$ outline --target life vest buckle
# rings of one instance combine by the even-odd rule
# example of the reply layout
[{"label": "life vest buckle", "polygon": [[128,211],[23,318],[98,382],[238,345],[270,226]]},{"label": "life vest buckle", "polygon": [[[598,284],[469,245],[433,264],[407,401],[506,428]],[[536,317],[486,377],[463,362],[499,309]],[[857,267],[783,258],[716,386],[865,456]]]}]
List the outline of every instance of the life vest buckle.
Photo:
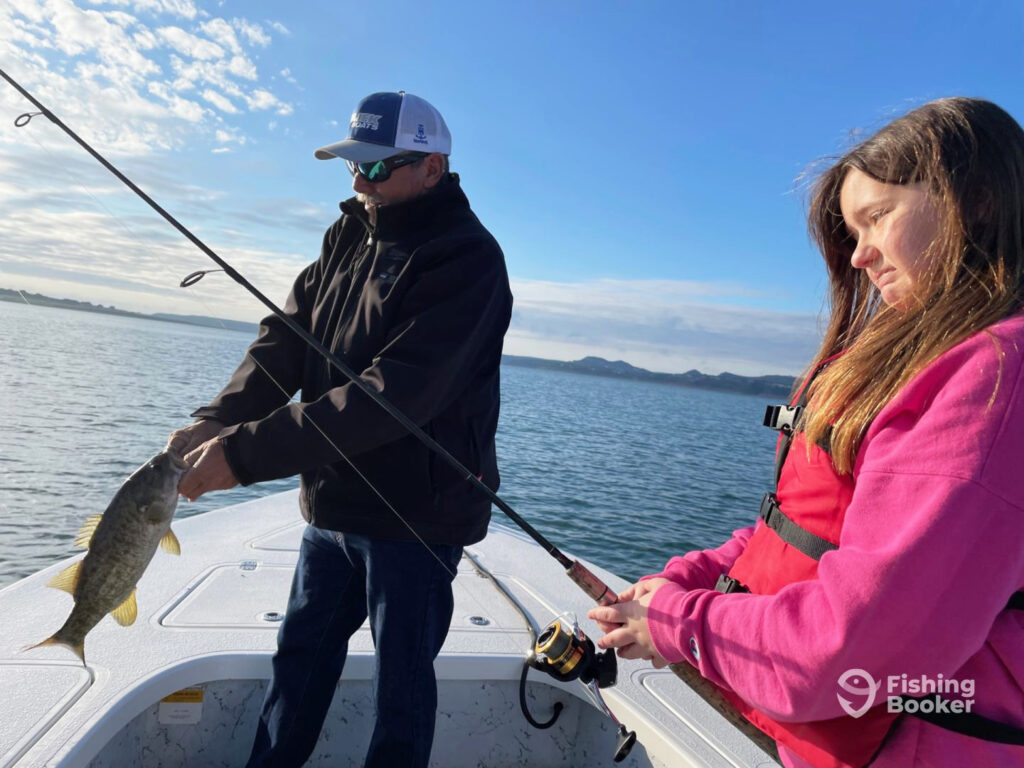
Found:
[{"label": "life vest buckle", "polygon": [[760,506],[759,515],[769,527],[772,527],[772,518],[779,510],[777,499],[774,493],[768,492],[763,495]]},{"label": "life vest buckle", "polygon": [[803,409],[803,405],[792,406],[784,404],[777,405],[767,405],[763,424],[768,427],[784,433],[788,435],[792,434],[797,420]]},{"label": "life vest buckle", "polygon": [[715,590],[724,594],[737,593],[746,593],[750,590],[736,579],[729,576],[723,573],[719,577],[714,588]]}]

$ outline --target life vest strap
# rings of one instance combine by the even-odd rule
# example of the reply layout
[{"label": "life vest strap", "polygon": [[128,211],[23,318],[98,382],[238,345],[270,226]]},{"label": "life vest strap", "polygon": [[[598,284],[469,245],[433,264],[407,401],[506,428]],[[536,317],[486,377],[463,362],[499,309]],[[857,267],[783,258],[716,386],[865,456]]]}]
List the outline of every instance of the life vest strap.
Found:
[{"label": "life vest strap", "polygon": [[[738,580],[724,573],[719,576],[714,587],[715,591],[726,594],[737,593],[749,593],[750,589],[745,586]],[[1018,591],[1012,595],[1007,604],[1005,610],[1024,610],[1024,591]]]},{"label": "life vest strap", "polygon": [[[908,714],[931,724],[957,733],[991,742],[1013,745],[1024,745],[1024,728],[993,720],[973,712],[924,712],[919,710]],[[915,697],[903,697],[905,701]],[[928,697],[917,697],[920,700]]]},{"label": "life vest strap", "polygon": [[824,553],[838,548],[837,545],[803,528],[784,514],[778,504],[774,493],[766,493],[762,499],[759,514],[767,526],[773,530],[784,541],[815,560],[820,560]]}]

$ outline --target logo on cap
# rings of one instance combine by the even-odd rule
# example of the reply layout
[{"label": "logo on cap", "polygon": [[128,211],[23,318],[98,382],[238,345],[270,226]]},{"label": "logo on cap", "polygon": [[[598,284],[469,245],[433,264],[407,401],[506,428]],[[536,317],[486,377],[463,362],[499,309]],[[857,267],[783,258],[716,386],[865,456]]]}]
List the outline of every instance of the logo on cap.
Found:
[{"label": "logo on cap", "polygon": [[379,122],[383,116],[369,113],[354,113],[352,116],[350,126],[351,129],[368,129],[376,131],[379,127]]},{"label": "logo on cap", "polygon": [[426,136],[424,124],[420,123],[418,127],[416,135],[413,141],[420,144],[428,144],[427,136]]}]

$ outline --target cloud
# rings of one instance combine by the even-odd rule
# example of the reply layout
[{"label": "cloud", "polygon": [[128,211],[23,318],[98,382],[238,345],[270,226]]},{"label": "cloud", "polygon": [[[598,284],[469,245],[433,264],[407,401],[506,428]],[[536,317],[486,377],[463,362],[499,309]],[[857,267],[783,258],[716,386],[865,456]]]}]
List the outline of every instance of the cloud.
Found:
[{"label": "cloud", "polygon": [[[203,98],[222,111],[231,114],[237,114],[239,111],[232,102],[221,94],[211,89],[206,89],[201,94]],[[226,133],[226,132],[218,130],[216,135],[219,142]]]},{"label": "cloud", "polygon": [[744,375],[797,374],[813,355],[821,336],[816,315],[752,308],[738,303],[758,295],[755,289],[738,284],[673,281],[598,280],[562,283],[514,279],[511,284],[515,300],[512,324],[506,340],[506,352],[568,360],[590,355],[623,360],[654,371],[681,372],[695,368],[705,373],[731,372]]},{"label": "cloud", "polygon": [[292,111],[292,107],[287,104],[281,103],[273,94],[268,91],[258,89],[253,91],[251,95],[246,98],[247,104],[252,111],[261,110],[274,109],[277,115],[289,115]]},{"label": "cloud", "polygon": [[[148,91],[164,101],[170,114],[182,120],[193,123],[199,123],[205,114],[205,110],[196,102],[183,98],[162,83],[149,83]],[[156,145],[169,148],[174,145],[166,143]]]},{"label": "cloud", "polygon": [[168,46],[182,55],[203,61],[221,59],[225,54],[224,49],[215,42],[197,37],[178,27],[163,27],[156,30],[157,37],[163,40]]},{"label": "cloud", "polygon": [[[214,268],[210,260],[84,153],[69,149],[67,139],[49,146],[25,140],[19,153],[0,153],[0,200],[4,200],[4,216],[0,218],[0,286],[106,304],[140,312],[182,312],[256,321],[266,310],[226,276],[215,272],[189,291],[178,287],[179,280],[194,270]],[[284,301],[295,275],[313,258],[323,228],[337,213],[300,201],[285,199],[242,200],[221,190],[181,183],[173,169],[158,158],[134,159],[130,175],[150,194],[275,301]],[[16,129],[0,120],[0,145]],[[225,136],[219,138],[236,146],[244,137]],[[308,245],[309,253],[295,251]]]},{"label": "cloud", "polygon": [[[289,31],[281,24],[215,16],[184,0],[10,0],[0,4],[0,60],[17,63],[11,73],[113,162],[131,154],[132,178],[145,179],[144,189],[207,241],[271,298],[283,302],[295,274],[314,257],[323,228],[338,212],[297,200],[225,193],[213,183],[206,188],[181,183],[173,153],[184,146],[219,155],[249,144],[243,120],[255,114],[285,133],[293,107],[275,87],[297,87],[290,70],[282,67],[261,80],[259,53]],[[188,293],[176,286],[185,273],[211,267],[209,260],[113,180],[48,121],[39,118],[22,130],[0,120],[0,285],[116,305],[126,309],[206,314],[234,319],[256,320],[266,311],[222,274],[210,275]],[[811,357],[819,335],[815,317],[742,306],[767,301],[754,287],[738,283],[606,280],[552,282],[518,279],[512,282],[517,303],[505,349],[512,353],[567,359],[591,355],[624,360],[652,370],[752,373],[795,373]],[[30,108],[11,88],[0,88],[0,114],[16,115]]]},{"label": "cloud", "polygon": [[10,73],[102,152],[125,156],[192,146],[206,138],[214,146],[216,130],[238,131],[245,113],[272,110],[283,117],[291,114],[294,108],[270,85],[276,78],[263,85],[251,52],[269,46],[273,40],[262,25],[240,18],[223,18],[199,11],[192,0],[78,0],[11,0],[0,4],[0,61],[18,62]]},{"label": "cloud", "polygon": [[243,144],[246,144],[246,136],[237,134],[224,130],[218,130],[216,133],[216,140],[222,144],[232,143]]},{"label": "cloud", "polygon": [[233,27],[224,19],[218,18],[202,23],[199,28],[211,38],[224,46],[234,54],[242,54],[242,47],[238,40]]},{"label": "cloud", "polygon": [[265,47],[269,45],[271,40],[259,24],[249,22],[244,19],[232,19],[232,26],[240,32],[247,40],[251,44]]},{"label": "cloud", "polygon": [[166,14],[190,20],[194,19],[198,14],[195,4],[190,0],[88,0],[91,5],[110,5],[128,7],[138,13]]},{"label": "cloud", "polygon": [[[24,152],[0,154],[0,199],[5,200],[5,215],[0,218],[0,286],[114,305],[128,310],[194,313],[255,322],[266,310],[221,273],[211,274],[188,292],[176,286],[184,274],[213,267],[204,255],[115,182],[84,153],[68,152],[66,140],[60,149],[26,143]],[[815,350],[820,333],[815,316],[740,306],[744,302],[769,301],[756,288],[739,283],[609,280],[566,282],[513,279],[514,315],[506,341],[507,353],[572,360],[591,355],[623,360],[654,371],[679,372],[695,368],[706,373],[731,372],[748,375],[799,372]],[[288,198],[241,199],[216,188],[183,184],[159,158],[133,160],[133,177],[145,180],[144,188],[276,302],[283,301],[297,272],[314,258],[323,228],[337,215],[337,209]],[[239,138],[226,133],[217,136],[223,151],[239,145]],[[0,125],[0,142],[16,128]]]}]

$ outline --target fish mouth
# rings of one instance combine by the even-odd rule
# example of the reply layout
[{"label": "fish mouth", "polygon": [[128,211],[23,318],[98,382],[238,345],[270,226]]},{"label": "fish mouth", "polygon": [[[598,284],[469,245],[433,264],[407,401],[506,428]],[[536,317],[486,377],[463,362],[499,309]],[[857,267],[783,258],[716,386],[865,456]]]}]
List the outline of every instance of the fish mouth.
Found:
[{"label": "fish mouth", "polygon": [[171,464],[176,470],[183,471],[189,468],[189,465],[185,462],[183,457],[175,450],[168,448],[165,452],[171,462]]}]

